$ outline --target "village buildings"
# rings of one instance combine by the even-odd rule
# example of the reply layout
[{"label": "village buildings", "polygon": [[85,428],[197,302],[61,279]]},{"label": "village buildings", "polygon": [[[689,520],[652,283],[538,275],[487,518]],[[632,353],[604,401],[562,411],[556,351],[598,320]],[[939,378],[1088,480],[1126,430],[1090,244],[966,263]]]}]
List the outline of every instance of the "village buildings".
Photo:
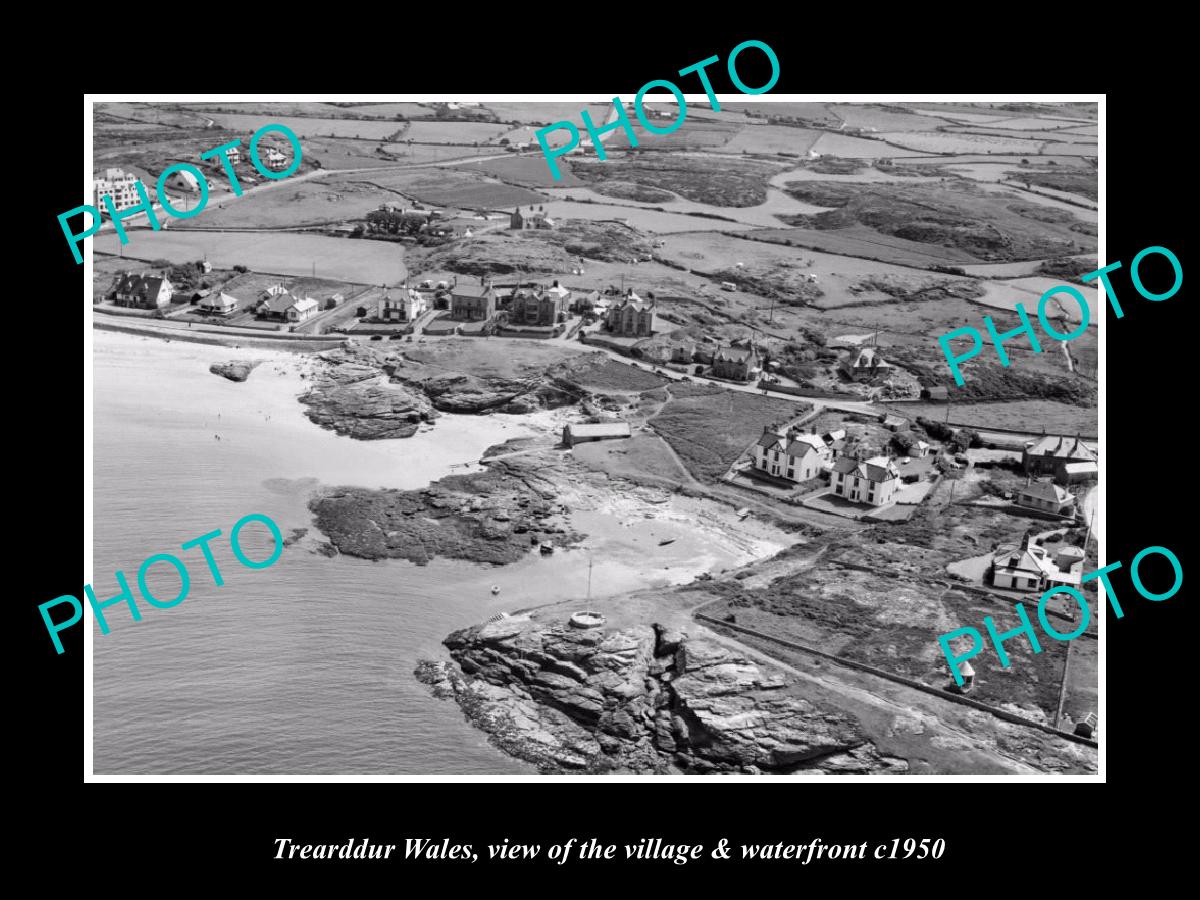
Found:
[{"label": "village buildings", "polygon": [[280,284],[275,284],[263,291],[255,308],[255,314],[260,318],[291,322],[295,324],[303,322],[319,313],[319,304],[312,298],[300,298],[292,294]]},{"label": "village buildings", "polygon": [[754,449],[754,468],[771,475],[799,483],[817,477],[827,465],[829,456],[825,441],[818,435],[800,433],[794,430],[785,433],[774,426],[767,426]]},{"label": "village buildings", "polygon": [[762,371],[760,358],[755,347],[722,347],[713,355],[710,374],[716,377],[743,382],[751,381],[760,376]]},{"label": "village buildings", "polygon": [[652,336],[656,323],[656,301],[652,293],[648,294],[649,300],[643,300],[631,289],[627,289],[625,294],[618,303],[609,309],[606,316],[605,327],[612,334],[625,337],[647,337]]},{"label": "village buildings", "polygon": [[1056,515],[1068,515],[1073,511],[1076,497],[1055,483],[1044,481],[1034,481],[1024,487],[1017,492],[1014,502],[1019,506],[1030,508]]},{"label": "village buildings", "polygon": [[472,285],[458,282],[451,288],[450,303],[450,318],[462,321],[488,321],[496,314],[497,294],[489,280],[479,285]]},{"label": "village buildings", "polygon": [[115,305],[125,307],[145,309],[159,309],[170,304],[173,293],[173,288],[167,276],[134,274],[129,272],[124,272],[117,276],[110,293]]},{"label": "village buildings", "polygon": [[831,483],[835,493],[852,501],[879,506],[889,503],[899,484],[898,472],[892,460],[885,456],[877,456],[861,461],[849,456],[842,456],[832,466]]},{"label": "village buildings", "polygon": [[516,208],[510,217],[510,230],[553,229],[556,223],[543,210],[541,206],[535,211],[532,206],[527,212],[522,213],[520,207]]},{"label": "village buildings", "polygon": [[867,347],[843,359],[840,366],[844,374],[853,381],[863,381],[890,374],[894,367],[881,356],[875,348]]},{"label": "village buildings", "polygon": [[549,288],[538,285],[515,288],[508,304],[509,322],[515,325],[550,326],[564,320],[568,309],[571,292],[556,282]]},{"label": "village buildings", "polygon": [[1049,475],[1062,485],[1098,477],[1097,456],[1078,436],[1074,438],[1048,435],[1038,440],[1027,442],[1024,447],[1022,461],[1025,472],[1034,476]]},{"label": "village buildings", "polygon": [[107,168],[104,175],[94,179],[94,204],[97,209],[107,211],[102,198],[106,195],[110,196],[115,209],[121,211],[137,205],[142,201],[136,186],[139,180],[135,175],[124,172],[121,168]]},{"label": "village buildings", "polygon": [[420,317],[427,310],[427,302],[424,295],[414,289],[405,288],[387,293],[377,304],[377,318],[385,322],[398,322],[410,324]]},{"label": "village buildings", "polygon": [[1061,545],[1054,555],[1045,548],[1026,538],[1023,544],[1002,544],[994,551],[989,571],[992,585],[1003,589],[1044,591],[1051,587],[1067,585],[1078,587],[1081,582],[1081,568],[1084,557],[1083,550],[1072,545]]}]

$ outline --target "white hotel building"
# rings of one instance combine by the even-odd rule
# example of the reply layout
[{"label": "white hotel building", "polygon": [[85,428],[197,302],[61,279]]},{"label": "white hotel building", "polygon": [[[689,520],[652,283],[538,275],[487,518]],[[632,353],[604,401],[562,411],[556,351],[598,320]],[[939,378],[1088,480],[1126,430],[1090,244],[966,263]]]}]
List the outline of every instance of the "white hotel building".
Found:
[{"label": "white hotel building", "polygon": [[117,168],[108,168],[102,177],[94,178],[94,206],[102,211],[108,210],[101,198],[106,194],[111,196],[114,207],[119,211],[134,207],[142,201],[136,187],[138,180],[135,176]]}]

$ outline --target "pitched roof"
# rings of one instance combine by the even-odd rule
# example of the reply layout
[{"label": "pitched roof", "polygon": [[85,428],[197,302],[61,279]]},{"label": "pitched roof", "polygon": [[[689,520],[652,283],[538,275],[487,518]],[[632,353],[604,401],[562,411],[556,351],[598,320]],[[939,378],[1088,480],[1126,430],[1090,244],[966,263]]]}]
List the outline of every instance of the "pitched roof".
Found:
[{"label": "pitched roof", "polygon": [[311,298],[306,298],[301,300],[297,300],[293,305],[298,311],[305,311],[318,308],[318,304],[317,301]]},{"label": "pitched roof", "polygon": [[866,473],[866,478],[873,482],[882,482],[899,477],[894,464],[889,457],[882,456],[869,458],[863,463]]},{"label": "pitched roof", "polygon": [[733,362],[753,361],[757,361],[757,352],[752,348],[746,348],[727,347],[719,349],[713,360],[721,360]]},{"label": "pitched roof", "polygon": [[280,293],[276,293],[271,289],[260,301],[260,305],[265,302],[270,311],[276,313],[284,313],[296,302],[296,298],[285,289]]},{"label": "pitched roof", "polygon": [[809,433],[800,433],[793,436],[793,441],[807,444],[815,450],[820,450],[826,448],[826,442],[821,436]]},{"label": "pitched roof", "polygon": [[1071,438],[1063,436],[1047,435],[1039,440],[1028,442],[1025,446],[1025,451],[1028,455],[1042,457],[1049,456],[1057,458],[1073,459],[1085,461],[1095,461],[1096,457],[1093,451],[1089,448],[1078,438]]},{"label": "pitched roof", "polygon": [[838,429],[825,433],[823,436],[828,443],[832,443],[840,439],[844,439],[846,435],[845,429]]},{"label": "pitched roof", "polygon": [[495,291],[490,284],[480,285],[463,284],[455,286],[452,290],[452,296],[456,297],[473,298],[482,298],[495,295]]},{"label": "pitched roof", "polygon": [[764,428],[764,432],[757,442],[757,446],[770,450],[777,447],[782,448],[786,445],[784,435]]},{"label": "pitched roof", "polygon": [[1026,549],[1015,544],[1001,544],[993,554],[993,566],[1034,573],[1039,576],[1044,572],[1043,567],[1035,557]]},{"label": "pitched roof", "polygon": [[891,368],[892,366],[883,359],[874,348],[868,348],[861,349],[851,365],[854,368]]},{"label": "pitched roof", "polygon": [[118,276],[113,288],[114,292],[138,295],[144,297],[156,297],[164,282],[170,287],[170,282],[163,276],[137,274],[126,272]]},{"label": "pitched roof", "polygon": [[217,309],[233,309],[239,305],[239,301],[234,297],[226,293],[222,292],[219,294],[211,294],[201,299],[199,306]]},{"label": "pitched roof", "polygon": [[818,448],[809,442],[795,439],[788,444],[786,451],[790,456],[801,458],[810,453],[818,453]]},{"label": "pitched roof", "polygon": [[1085,462],[1079,462],[1067,463],[1064,467],[1067,474],[1098,474],[1098,467],[1096,463],[1091,461]]},{"label": "pitched roof", "polygon": [[1027,497],[1059,503],[1071,502],[1075,497],[1063,488],[1053,483],[1041,481],[1031,483],[1020,490],[1018,494],[1019,497]]}]

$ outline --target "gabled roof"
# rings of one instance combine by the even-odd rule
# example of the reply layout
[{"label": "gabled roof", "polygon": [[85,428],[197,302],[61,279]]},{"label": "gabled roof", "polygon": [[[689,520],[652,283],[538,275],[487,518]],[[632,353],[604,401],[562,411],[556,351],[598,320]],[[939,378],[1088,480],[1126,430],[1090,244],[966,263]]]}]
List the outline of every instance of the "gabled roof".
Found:
[{"label": "gabled roof", "polygon": [[714,361],[719,360],[734,362],[752,361],[756,362],[758,358],[756,351],[752,348],[723,347],[714,355]]},{"label": "gabled roof", "polygon": [[835,462],[833,469],[834,473],[851,474],[875,483],[880,483],[897,478],[899,474],[889,457],[879,456],[863,461],[844,456]]},{"label": "gabled roof", "polygon": [[786,451],[788,455],[798,458],[802,458],[809,453],[819,453],[818,448],[809,442],[796,439],[788,444]]},{"label": "gabled roof", "polygon": [[1066,503],[1074,500],[1074,495],[1057,485],[1049,482],[1039,481],[1031,483],[1020,490],[1018,497],[1028,497],[1058,503]]},{"label": "gabled roof", "polygon": [[119,293],[135,294],[144,297],[156,297],[164,283],[170,288],[170,283],[164,276],[135,274],[127,272],[119,275],[114,285],[113,290]]},{"label": "gabled roof", "polygon": [[768,450],[775,449],[783,449],[786,445],[786,439],[784,435],[764,428],[764,432],[757,442],[757,446]]},{"label": "gabled roof", "polygon": [[824,434],[823,437],[827,443],[832,443],[838,440],[846,438],[846,433],[845,429],[836,429]]},{"label": "gabled roof", "polygon": [[285,289],[280,293],[276,293],[272,290],[265,292],[260,302],[260,307],[264,302],[270,311],[276,313],[283,313],[295,303],[297,299]]},{"label": "gabled roof", "polygon": [[799,442],[807,444],[815,450],[823,450],[826,446],[826,441],[820,436],[815,434],[805,433],[800,433],[793,436],[794,442]]},{"label": "gabled roof", "polygon": [[207,307],[215,309],[233,309],[239,305],[239,301],[234,297],[226,293],[222,292],[216,295],[211,294],[201,299],[199,305],[203,307]]},{"label": "gabled roof", "polygon": [[452,296],[456,297],[473,298],[484,298],[490,296],[495,296],[495,291],[490,284],[482,285],[461,284],[456,286],[452,290]]},{"label": "gabled roof", "polygon": [[317,301],[311,298],[306,298],[301,300],[297,300],[293,305],[298,311],[305,311],[318,308],[318,304]]},{"label": "gabled roof", "polygon": [[865,368],[892,368],[891,364],[887,363],[878,353],[875,348],[862,348],[851,364],[852,368],[858,369]]},{"label": "gabled roof", "polygon": [[1048,455],[1052,457],[1094,462],[1096,458],[1095,453],[1079,439],[1062,436],[1047,435],[1039,440],[1028,442],[1025,446],[1025,452],[1032,456],[1044,457]]}]

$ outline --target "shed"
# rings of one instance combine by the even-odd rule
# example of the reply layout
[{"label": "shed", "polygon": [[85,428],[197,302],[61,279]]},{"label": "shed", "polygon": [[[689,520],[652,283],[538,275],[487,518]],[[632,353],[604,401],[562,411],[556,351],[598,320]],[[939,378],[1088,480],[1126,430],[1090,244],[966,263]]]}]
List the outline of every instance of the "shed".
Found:
[{"label": "shed", "polygon": [[573,447],[575,443],[613,439],[627,438],[631,436],[631,430],[628,422],[610,422],[595,424],[567,424],[563,430],[563,443],[569,447]]}]

